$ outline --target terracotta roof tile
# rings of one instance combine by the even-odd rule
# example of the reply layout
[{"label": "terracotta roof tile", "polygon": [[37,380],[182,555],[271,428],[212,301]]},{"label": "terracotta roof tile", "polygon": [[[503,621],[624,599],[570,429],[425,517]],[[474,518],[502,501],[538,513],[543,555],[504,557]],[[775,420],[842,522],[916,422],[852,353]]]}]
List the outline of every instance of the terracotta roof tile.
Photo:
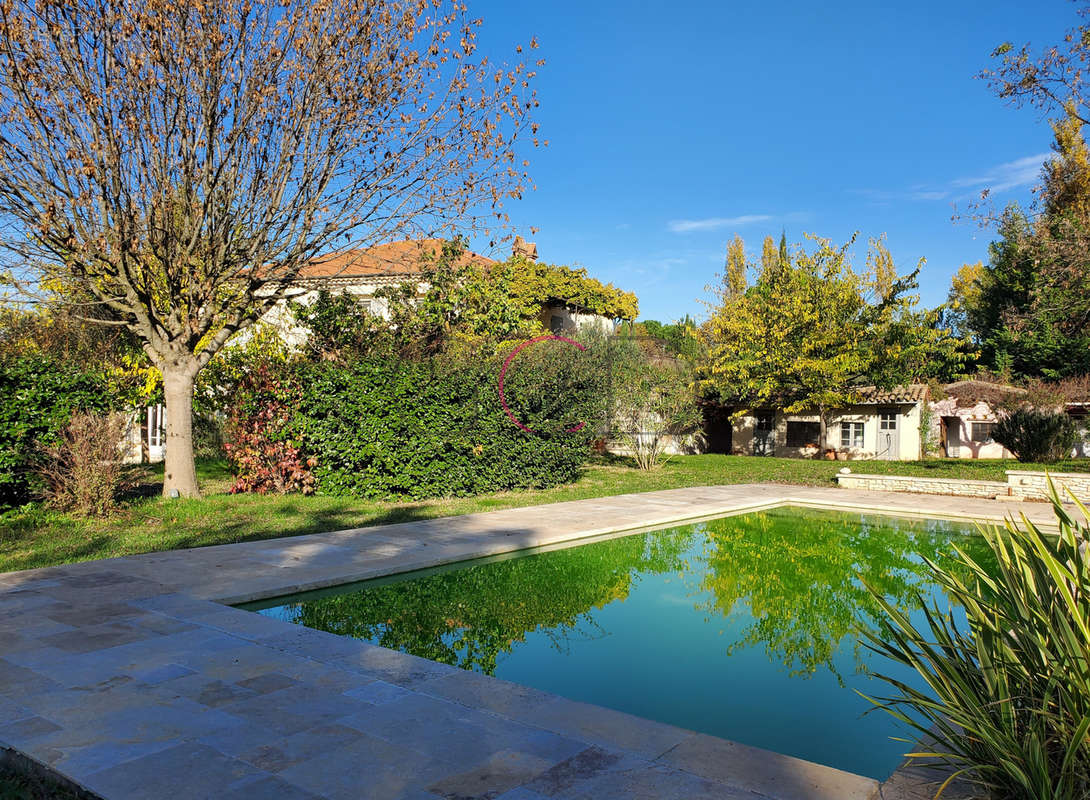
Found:
[{"label": "terracotta roof tile", "polygon": [[915,403],[928,398],[929,394],[929,387],[925,384],[909,384],[909,385],[887,389],[880,389],[874,386],[856,387],[856,391],[859,395],[861,404],[886,404]]},{"label": "terracotta roof tile", "polygon": [[[354,249],[318,258],[312,261],[300,271],[299,278],[304,279],[367,277],[417,274],[421,272],[423,258],[439,256],[444,242],[438,239],[410,240],[380,244],[364,249]],[[456,266],[471,264],[487,267],[497,264],[495,260],[467,251],[459,259]]]}]

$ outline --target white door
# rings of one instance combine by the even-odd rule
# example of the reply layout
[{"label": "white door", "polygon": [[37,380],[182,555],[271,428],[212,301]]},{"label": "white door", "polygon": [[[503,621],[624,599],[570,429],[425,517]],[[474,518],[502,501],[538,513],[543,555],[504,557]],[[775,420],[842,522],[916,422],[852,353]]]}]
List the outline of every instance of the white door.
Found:
[{"label": "white door", "polygon": [[945,424],[946,432],[946,451],[947,457],[954,458],[960,457],[961,431],[961,420],[957,417],[944,417],[943,420]]},{"label": "white door", "polygon": [[877,458],[884,460],[899,460],[899,435],[898,424],[899,414],[895,411],[884,411],[879,413],[879,425],[877,449]]}]

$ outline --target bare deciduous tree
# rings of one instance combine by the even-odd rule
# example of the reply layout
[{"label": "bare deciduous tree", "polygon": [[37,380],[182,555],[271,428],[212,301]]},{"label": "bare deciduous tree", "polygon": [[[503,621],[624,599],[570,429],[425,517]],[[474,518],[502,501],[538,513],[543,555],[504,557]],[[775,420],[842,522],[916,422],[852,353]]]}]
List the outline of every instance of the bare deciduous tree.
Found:
[{"label": "bare deciduous tree", "polygon": [[[982,71],[977,77],[985,79],[998,96],[1019,107],[1027,105],[1047,114],[1060,110],[1086,124],[1090,124],[1090,84],[1090,21],[1067,32],[1060,44],[1048,46],[1035,53],[1028,43],[1016,48],[1011,42],[1003,42],[991,54],[998,61],[996,68]],[[1085,20],[1090,20],[1090,4],[1085,0],[1075,0],[1078,16]]]},{"label": "bare deciduous tree", "polygon": [[493,65],[476,53],[478,25],[459,0],[5,0],[0,3],[0,213],[10,268],[28,291],[46,288],[95,307],[94,318],[132,330],[165,381],[167,452],[164,494],[197,495],[191,436],[191,400],[195,376],[221,346],[279,300],[307,261],[335,249],[502,222],[502,202],[527,188],[526,162],[516,155],[516,139],[535,135],[533,69]]}]

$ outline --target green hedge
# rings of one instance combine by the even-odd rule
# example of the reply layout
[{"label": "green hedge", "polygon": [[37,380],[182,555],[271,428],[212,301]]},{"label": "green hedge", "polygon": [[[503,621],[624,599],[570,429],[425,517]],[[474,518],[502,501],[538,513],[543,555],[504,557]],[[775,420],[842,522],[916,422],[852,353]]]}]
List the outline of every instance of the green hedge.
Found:
[{"label": "green hedge", "polygon": [[112,407],[111,395],[104,377],[99,374],[78,371],[41,356],[25,356],[0,364],[0,499],[0,505],[16,504],[28,500],[34,492],[32,465],[33,459],[40,445],[53,443],[55,435],[67,422],[71,413],[76,409],[104,411]]},{"label": "green hedge", "polygon": [[[313,458],[318,491],[324,494],[415,498],[472,494],[512,489],[556,486],[576,479],[588,454],[601,391],[583,361],[576,370],[585,376],[572,382],[563,365],[579,363],[571,347],[551,351],[545,346],[513,362],[507,381],[508,403],[532,432],[523,431],[509,419],[499,401],[497,386],[500,364],[496,359],[447,361],[367,361],[351,364],[320,362],[300,365],[298,375],[304,393],[291,426],[307,457]],[[578,421],[591,422],[577,432],[568,432]]]}]

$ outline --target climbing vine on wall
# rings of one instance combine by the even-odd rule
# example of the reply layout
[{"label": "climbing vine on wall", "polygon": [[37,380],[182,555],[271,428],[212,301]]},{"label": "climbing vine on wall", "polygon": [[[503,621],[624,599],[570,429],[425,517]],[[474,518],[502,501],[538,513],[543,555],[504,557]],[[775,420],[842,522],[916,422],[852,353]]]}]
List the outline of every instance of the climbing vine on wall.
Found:
[{"label": "climbing vine on wall", "polygon": [[603,315],[613,319],[634,320],[638,314],[638,301],[635,294],[621,290],[611,284],[602,282],[589,276],[586,269],[540,263],[520,258],[514,258],[491,270],[490,277],[498,286],[502,286],[521,306],[526,316],[534,316],[543,305],[559,301],[578,311]]}]

